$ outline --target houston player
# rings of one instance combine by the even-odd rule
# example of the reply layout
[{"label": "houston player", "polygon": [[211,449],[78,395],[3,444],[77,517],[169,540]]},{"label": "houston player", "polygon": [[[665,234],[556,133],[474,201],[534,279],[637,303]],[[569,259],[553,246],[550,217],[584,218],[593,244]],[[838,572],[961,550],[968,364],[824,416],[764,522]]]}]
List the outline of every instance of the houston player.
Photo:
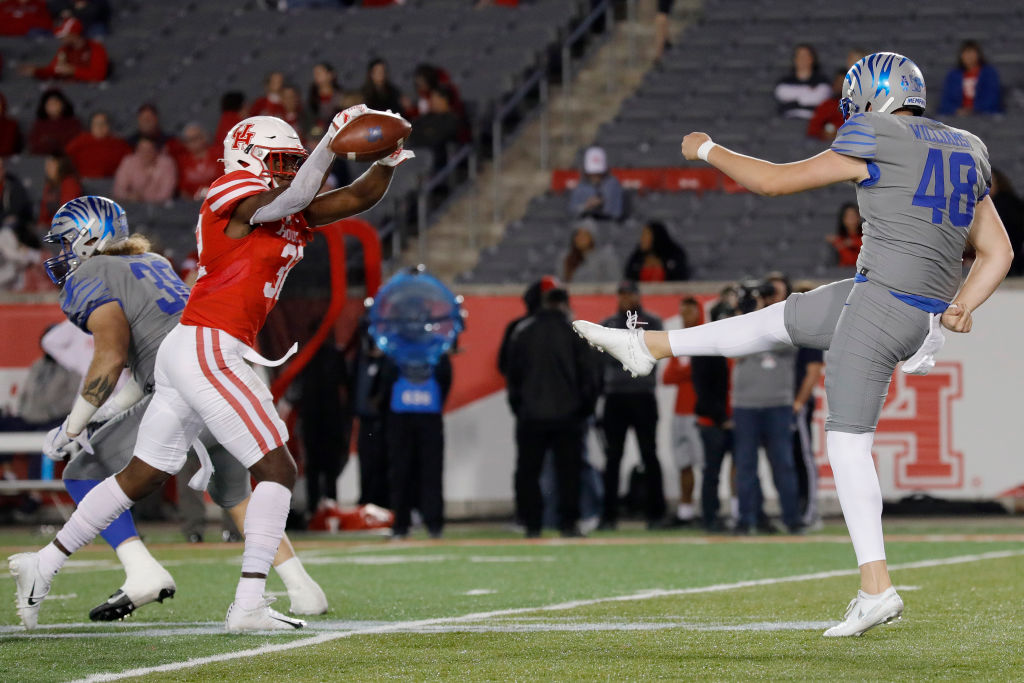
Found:
[{"label": "houston player", "polygon": [[[177,325],[189,291],[165,259],[149,251],[150,243],[141,235],[129,235],[126,213],[117,203],[103,197],[87,196],[72,200],[56,211],[47,240],[61,245],[62,253],[46,261],[46,269],[54,283],[61,287],[61,308],[70,321],[94,337],[94,353],[83,382],[82,398],[91,404],[103,404],[89,419],[88,427],[69,423],[50,431],[43,453],[57,461],[70,460],[62,473],[65,487],[76,503],[105,478],[122,470],[130,459],[143,413],[152,396],[156,353],[166,334]],[[115,550],[126,572],[126,581],[110,598],[90,611],[90,619],[104,621],[123,618],[145,604],[174,596],[176,585],[170,574],[152,556],[137,534],[131,512],[127,510],[100,534]],[[228,511],[241,529],[250,492],[249,473],[205,432],[200,438],[216,468],[208,486],[213,501]],[[319,586],[309,577],[285,536],[273,565],[287,587],[293,614],[318,614],[327,610],[327,600]],[[119,392],[109,395],[126,364],[132,377]],[[81,436],[70,443],[62,436],[70,432]]]},{"label": "houston player", "polygon": [[[829,150],[800,162],[776,164],[739,154],[715,144],[704,132],[686,135],[681,150],[687,160],[703,159],[758,195],[784,195],[846,181],[855,182],[865,237],[854,278],[833,283],[750,314],[689,329],[666,332],[607,329],[581,320],[573,324],[580,334],[637,374],[648,374],[659,357],[711,355],[742,356],[790,345],[826,349],[827,449],[837,492],[860,568],[861,589],[850,604],[842,622],[824,632],[825,636],[853,636],[900,617],[904,606],[890,579],[886,564],[881,520],[882,498],[871,454],[874,433],[893,371],[901,360],[904,372],[927,372],[942,341],[941,327],[964,334],[972,329],[972,312],[988,298],[1008,272],[1013,249],[989,195],[990,167],[986,146],[972,134],[923,117],[926,104],[925,82],[919,68],[910,59],[894,53],[876,53],[859,60],[846,75],[841,106],[845,121]],[[969,240],[978,256],[961,287],[962,252]]]},{"label": "houston player", "polygon": [[[8,564],[16,579],[17,609],[26,628],[33,628],[53,577],[68,557],[183,466],[187,451],[205,427],[257,480],[244,519],[245,538],[241,577],[225,623],[227,631],[292,630],[306,624],[274,611],[264,593],[266,577],[283,536],[296,470],[286,446],[287,429],[274,408],[269,390],[245,360],[269,364],[252,349],[257,334],[276,301],[286,275],[301,257],[313,228],[368,210],[385,194],[396,166],[415,155],[399,147],[392,155],[378,161],[351,185],[317,195],[335,156],[329,149],[332,137],[369,110],[362,104],[339,113],[322,140],[308,157],[294,130],[280,118],[258,116],[245,119],[230,130],[223,143],[226,174],[212,184],[201,209],[196,231],[199,250],[199,276],[177,325],[167,334],[156,356],[154,394],[142,420],[132,459],[120,473],[104,480],[87,494],[52,543],[37,552],[14,555]],[[77,427],[83,422],[75,410],[90,411],[77,405],[67,424]],[[68,426],[62,439],[70,440],[77,434]]]}]

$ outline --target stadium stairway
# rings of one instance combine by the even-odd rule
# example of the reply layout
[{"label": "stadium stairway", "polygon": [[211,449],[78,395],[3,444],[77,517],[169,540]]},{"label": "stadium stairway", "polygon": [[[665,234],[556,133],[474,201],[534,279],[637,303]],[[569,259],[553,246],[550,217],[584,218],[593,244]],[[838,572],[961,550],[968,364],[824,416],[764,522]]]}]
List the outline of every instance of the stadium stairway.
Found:
[{"label": "stadium stairway", "polygon": [[[531,200],[550,188],[551,169],[542,169],[540,156],[542,129],[539,117],[533,117],[503,151],[500,190],[496,209],[493,167],[489,164],[481,170],[474,185],[451,204],[431,227],[422,250],[414,238],[402,253],[402,265],[413,265],[423,260],[435,274],[448,281],[470,282],[472,272],[481,256],[503,239],[507,225],[522,218]],[[593,140],[599,128],[615,116],[623,102],[634,93],[653,63],[653,2],[640,2],[636,21],[618,20],[609,40],[595,48],[573,76],[568,97],[562,87],[552,87],[547,109],[550,131],[550,168],[572,166],[579,157],[583,146]],[[677,1],[670,30],[674,37],[695,17],[701,0]],[[631,58],[631,50],[636,48],[635,58]]]}]

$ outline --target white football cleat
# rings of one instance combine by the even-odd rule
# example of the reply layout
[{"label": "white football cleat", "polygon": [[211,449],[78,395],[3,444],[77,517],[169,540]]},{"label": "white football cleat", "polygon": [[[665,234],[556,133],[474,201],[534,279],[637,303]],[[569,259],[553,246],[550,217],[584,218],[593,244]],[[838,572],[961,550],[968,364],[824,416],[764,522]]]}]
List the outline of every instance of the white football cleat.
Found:
[{"label": "white football cleat", "polygon": [[656,360],[645,347],[641,339],[642,329],[629,329],[609,328],[586,321],[578,320],[571,324],[577,334],[598,350],[608,353],[622,364],[624,370],[631,373],[633,377],[646,376],[652,371],[656,364]]},{"label": "white football cleat", "polygon": [[256,608],[251,610],[244,609],[234,602],[229,606],[225,621],[226,632],[234,633],[252,631],[291,630],[301,629],[307,625],[305,621],[288,617],[268,607],[275,598],[264,598],[263,602]]},{"label": "white football cleat", "polygon": [[38,613],[42,603],[50,589],[51,579],[42,576],[38,570],[39,558],[37,552],[17,553],[8,558],[9,571],[15,579],[16,601],[17,612],[23,624],[27,630],[35,629],[38,622]]},{"label": "white football cleat", "polygon": [[137,571],[127,578],[123,585],[103,603],[92,609],[88,615],[92,621],[113,621],[127,617],[140,607],[155,601],[161,603],[168,598],[173,598],[176,591],[176,585],[171,574],[159,564],[155,564],[150,571],[143,572]]},{"label": "white football cleat", "polygon": [[326,613],[328,609],[328,602],[325,594],[321,587],[310,577],[306,575],[299,586],[288,586],[288,595],[290,603],[289,611],[293,614],[304,615],[318,615]]},{"label": "white football cleat", "polygon": [[870,596],[859,590],[858,595],[850,602],[842,622],[830,628],[822,634],[827,637],[859,636],[875,626],[892,622],[901,618],[904,606],[903,602],[894,587],[890,587],[878,596]]}]

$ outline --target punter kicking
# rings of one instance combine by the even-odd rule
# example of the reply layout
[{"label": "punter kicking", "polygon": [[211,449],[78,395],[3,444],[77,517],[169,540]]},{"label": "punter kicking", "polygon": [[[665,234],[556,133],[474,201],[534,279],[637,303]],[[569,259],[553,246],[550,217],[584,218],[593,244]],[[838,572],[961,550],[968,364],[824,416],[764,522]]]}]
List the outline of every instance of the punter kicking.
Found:
[{"label": "punter kicking", "polygon": [[[673,356],[720,355],[734,358],[789,345],[826,349],[827,450],[840,502],[860,568],[861,585],[842,622],[824,632],[824,636],[856,636],[877,625],[900,618],[904,606],[888,575],[881,520],[882,497],[871,454],[873,438],[894,368],[905,360],[904,372],[927,372],[942,341],[940,325],[961,334],[972,330],[972,313],[992,294],[1009,269],[1013,249],[988,193],[991,179],[987,148],[975,135],[922,117],[926,106],[925,80],[916,64],[895,53],[875,53],[857,62],[845,77],[841,107],[845,120],[829,150],[800,162],[777,164],[739,154],[714,143],[706,133],[691,133],[684,138],[681,151],[686,159],[706,161],[755,193],[772,196],[790,194],[845,181],[855,181],[860,212],[864,219],[864,240],[854,278],[830,284],[753,313],[688,329],[668,331],[613,330],[580,320],[573,325],[591,344],[611,354],[637,375],[649,374],[657,359]],[[968,240],[978,255],[961,287],[962,254]]]}]

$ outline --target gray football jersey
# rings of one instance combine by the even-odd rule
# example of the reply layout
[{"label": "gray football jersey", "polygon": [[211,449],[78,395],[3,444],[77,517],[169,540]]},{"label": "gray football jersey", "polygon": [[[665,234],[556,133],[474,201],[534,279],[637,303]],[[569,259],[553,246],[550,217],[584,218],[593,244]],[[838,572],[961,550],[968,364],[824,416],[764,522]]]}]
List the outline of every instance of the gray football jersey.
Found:
[{"label": "gray football jersey", "polygon": [[119,256],[98,255],[85,260],[66,281],[61,293],[61,308],[70,320],[86,332],[89,317],[95,309],[114,300],[119,303],[129,324],[131,332],[128,366],[135,380],[147,393],[152,390],[156,354],[161,342],[170,330],[177,324],[190,291],[166,259],[157,254],[147,253],[139,255]]},{"label": "gray football jersey", "polygon": [[863,221],[863,243],[857,266],[871,280],[899,292],[951,301],[961,283],[962,255],[977,203],[987,196],[991,182],[991,168],[986,147],[976,135],[927,118],[867,112],[852,116],[839,130],[830,149],[839,153],[867,160],[871,177],[857,185],[858,202]]}]

